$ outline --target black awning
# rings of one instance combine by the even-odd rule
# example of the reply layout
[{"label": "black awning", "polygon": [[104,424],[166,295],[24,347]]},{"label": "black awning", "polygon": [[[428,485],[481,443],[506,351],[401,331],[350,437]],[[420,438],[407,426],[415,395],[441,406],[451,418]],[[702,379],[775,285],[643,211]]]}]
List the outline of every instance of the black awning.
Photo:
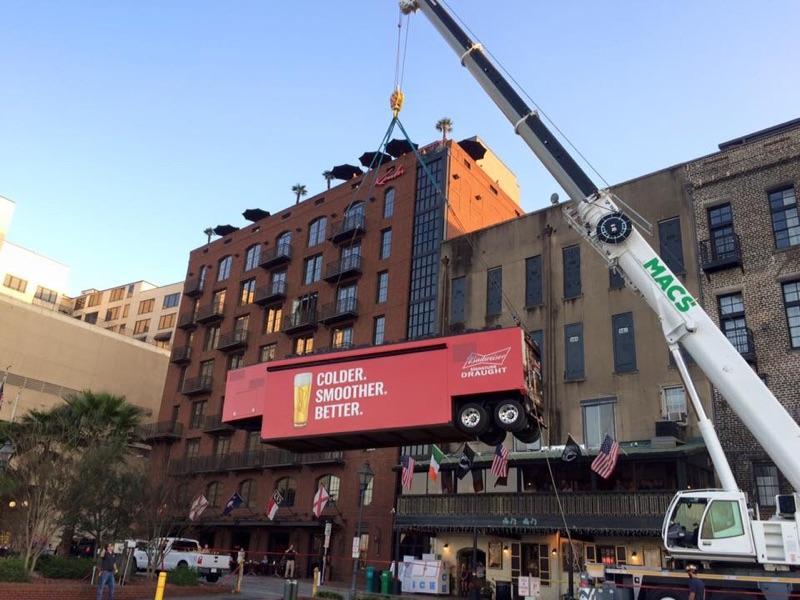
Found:
[{"label": "black awning", "polygon": [[397,138],[390,141],[386,146],[386,151],[394,157],[396,158],[401,156],[418,148],[418,145],[405,139],[397,139]]},{"label": "black awning", "polygon": [[216,226],[213,230],[214,234],[221,236],[225,236],[230,234],[238,230],[240,228],[229,225],[220,225]]},{"label": "black awning", "polygon": [[372,167],[376,169],[379,165],[383,165],[393,160],[391,156],[388,154],[381,152],[370,151],[362,154],[359,158],[360,164],[366,168]]},{"label": "black awning", "polygon": [[468,138],[458,142],[458,145],[475,161],[482,159],[485,155],[487,151],[486,146],[476,138]]},{"label": "black awning", "polygon": [[172,333],[171,331],[162,331],[164,332],[159,332],[154,335],[154,340],[162,341],[171,339]]},{"label": "black awning", "polygon": [[271,212],[257,208],[252,209],[247,209],[243,211],[242,216],[247,220],[252,222],[256,222],[270,216]]},{"label": "black awning", "polygon": [[363,174],[363,171],[358,166],[347,164],[341,164],[333,167],[331,171],[334,178],[346,181]]}]

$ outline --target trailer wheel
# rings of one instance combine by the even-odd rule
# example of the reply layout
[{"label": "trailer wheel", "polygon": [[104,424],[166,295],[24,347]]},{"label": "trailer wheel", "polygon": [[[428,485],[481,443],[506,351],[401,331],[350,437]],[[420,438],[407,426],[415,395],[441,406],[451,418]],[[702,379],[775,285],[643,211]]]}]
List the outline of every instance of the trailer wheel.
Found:
[{"label": "trailer wheel", "polygon": [[458,409],[456,421],[457,427],[462,431],[473,436],[478,436],[484,433],[491,424],[488,412],[482,404],[475,402],[470,402],[463,405]]},{"label": "trailer wheel", "polygon": [[214,583],[218,581],[219,579],[219,574],[214,574],[208,573],[205,578],[208,583]]},{"label": "trailer wheel", "polygon": [[513,399],[499,401],[494,410],[494,420],[496,425],[505,431],[516,432],[523,430],[526,426],[528,420],[521,402]]},{"label": "trailer wheel", "polygon": [[478,436],[479,441],[490,446],[495,446],[503,442],[507,434],[505,430],[494,427],[492,427]]},{"label": "trailer wheel", "polygon": [[178,562],[176,566],[179,567],[188,567],[188,562],[184,560],[182,560]]},{"label": "trailer wheel", "polygon": [[678,600],[680,599],[671,592],[661,592],[653,596],[654,600]]},{"label": "trailer wheel", "polygon": [[520,431],[513,433],[514,437],[524,444],[531,444],[537,442],[541,436],[540,428],[538,423],[534,421],[529,421],[527,426]]}]

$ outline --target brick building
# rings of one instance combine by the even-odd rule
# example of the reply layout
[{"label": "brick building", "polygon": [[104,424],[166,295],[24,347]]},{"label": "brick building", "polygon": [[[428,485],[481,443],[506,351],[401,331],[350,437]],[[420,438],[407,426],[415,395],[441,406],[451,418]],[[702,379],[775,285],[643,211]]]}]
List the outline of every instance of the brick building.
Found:
[{"label": "brick building", "polygon": [[[800,118],[793,121],[720,144],[718,152],[688,163],[686,167],[694,209],[700,252],[702,302],[708,312],[796,420],[800,417],[800,394],[797,381],[800,370],[800,224],[797,206],[797,190],[800,183]],[[786,482],[748,431],[721,398],[716,395],[714,403],[716,426],[738,482],[762,508],[770,512],[777,490],[788,491]]]},{"label": "brick building", "polygon": [[[427,169],[419,168],[414,153],[408,152],[364,176],[357,174],[343,183],[273,215],[257,209],[245,211],[249,226],[217,229],[224,236],[191,252],[158,426],[149,439],[155,444],[153,467],[176,483],[178,516],[183,518],[193,497],[203,492],[211,505],[189,531],[216,548],[243,546],[258,560],[263,552],[280,553],[292,542],[300,554],[298,574],[307,575],[321,553],[324,520],[332,522],[333,577],[345,577],[351,567],[350,542],[355,531],[359,492],[357,471],[367,460],[375,475],[365,495],[362,554],[379,565],[392,560],[392,510],[395,501],[397,449],[384,449],[296,454],[261,445],[258,431],[238,431],[220,422],[227,371],[280,357],[427,336],[438,332],[440,304],[438,284],[441,244],[447,238],[521,215],[520,207],[504,190],[504,182],[516,181],[479,140],[475,138],[443,146],[437,143],[421,149]],[[312,516],[312,497],[322,482],[335,499],[319,521]],[[263,512],[275,488],[287,499],[274,521],[268,521]],[[237,490],[245,504],[228,516],[221,515],[225,502]]]}]

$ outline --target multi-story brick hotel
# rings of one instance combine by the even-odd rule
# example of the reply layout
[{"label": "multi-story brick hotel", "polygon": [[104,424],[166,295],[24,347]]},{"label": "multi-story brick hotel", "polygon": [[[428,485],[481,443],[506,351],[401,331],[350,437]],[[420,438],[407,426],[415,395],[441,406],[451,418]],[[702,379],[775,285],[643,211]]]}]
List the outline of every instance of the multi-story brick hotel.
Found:
[{"label": "multi-story brick hotel", "polygon": [[[358,471],[367,460],[375,476],[365,492],[362,555],[372,562],[393,560],[393,513],[399,452],[397,448],[296,454],[262,445],[258,431],[237,431],[220,421],[227,371],[281,357],[423,337],[439,333],[441,313],[441,244],[447,239],[521,215],[516,178],[476,137],[460,142],[434,143],[420,150],[428,170],[422,168],[408,146],[378,168],[365,174],[356,171],[343,183],[273,215],[254,208],[243,213],[250,225],[218,229],[222,237],[191,252],[159,420],[151,437],[155,467],[176,484],[176,505],[185,519],[192,498],[203,492],[211,505],[188,531],[215,548],[244,547],[259,561],[263,552],[282,552],[291,542],[300,554],[297,573],[305,576],[321,555],[325,521],[332,522],[332,577],[343,577],[350,568],[351,541],[356,529],[359,490]],[[334,499],[319,520],[312,515],[312,499],[321,481]],[[274,522],[265,517],[265,507],[275,488],[281,490],[285,501]],[[228,516],[221,515],[226,501],[237,490],[245,503]]]}]

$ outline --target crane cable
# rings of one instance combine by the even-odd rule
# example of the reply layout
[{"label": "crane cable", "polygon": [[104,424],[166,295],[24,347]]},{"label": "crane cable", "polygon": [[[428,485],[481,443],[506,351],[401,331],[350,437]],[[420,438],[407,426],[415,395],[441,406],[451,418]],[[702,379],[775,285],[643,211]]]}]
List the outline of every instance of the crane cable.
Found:
[{"label": "crane cable", "polygon": [[405,14],[399,9],[397,28],[397,41],[395,61],[394,86],[392,94],[390,96],[390,107],[394,118],[397,118],[404,102],[404,94],[402,89],[404,78],[407,49],[410,26],[410,15]]}]

